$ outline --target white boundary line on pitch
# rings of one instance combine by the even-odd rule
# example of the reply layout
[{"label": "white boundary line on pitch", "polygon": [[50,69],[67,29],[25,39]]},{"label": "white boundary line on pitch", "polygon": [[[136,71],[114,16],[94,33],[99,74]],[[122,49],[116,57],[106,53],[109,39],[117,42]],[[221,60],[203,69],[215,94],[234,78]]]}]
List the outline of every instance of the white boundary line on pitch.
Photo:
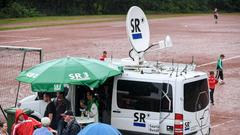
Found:
[{"label": "white boundary line on pitch", "polygon": [[4,42],[0,42],[0,44],[6,44],[17,43],[24,42],[37,41],[49,40],[52,38],[39,38],[41,39],[37,39],[23,40],[14,41]]},{"label": "white boundary line on pitch", "polygon": [[222,116],[211,114],[211,117],[213,117],[225,119],[233,119],[233,117],[223,116]]},{"label": "white boundary line on pitch", "polygon": [[[212,62],[211,62],[199,65],[196,67],[201,67],[210,65],[215,64],[218,62],[216,61]],[[240,58],[240,55],[236,55],[238,56],[234,56],[229,58],[224,59],[223,61],[232,60],[233,59]]]},{"label": "white boundary line on pitch", "polygon": [[215,128],[221,126],[225,124],[230,123],[236,120],[230,120],[225,122],[212,126],[211,128]]},{"label": "white boundary line on pitch", "polygon": [[20,36],[6,35],[0,35],[0,37],[4,37],[15,38],[15,37],[18,38],[46,38],[44,37],[40,37],[26,36]]},{"label": "white boundary line on pitch", "polygon": [[12,32],[17,31],[15,32],[28,31],[39,29],[41,28],[25,28],[27,29],[22,29],[8,30],[0,31],[0,33]]}]

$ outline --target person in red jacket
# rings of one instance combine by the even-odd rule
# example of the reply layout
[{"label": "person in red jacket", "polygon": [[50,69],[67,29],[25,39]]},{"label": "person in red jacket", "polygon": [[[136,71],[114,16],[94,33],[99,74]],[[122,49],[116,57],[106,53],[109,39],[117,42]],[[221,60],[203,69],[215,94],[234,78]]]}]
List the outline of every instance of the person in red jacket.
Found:
[{"label": "person in red jacket", "polygon": [[103,53],[101,57],[100,56],[99,60],[104,61],[105,61],[105,60],[107,57],[107,51],[103,51]]},{"label": "person in red jacket", "polygon": [[35,127],[39,127],[39,128],[41,127],[41,123],[34,119],[28,116],[24,113],[22,109],[16,109],[15,117],[15,121],[13,125],[12,126],[11,135],[32,135],[35,128]]},{"label": "person in red jacket", "polygon": [[210,90],[210,96],[211,104],[214,105],[214,95],[213,97],[214,93],[215,87],[218,82],[218,81],[214,76],[214,71],[210,71],[210,75],[208,79],[209,86]]}]

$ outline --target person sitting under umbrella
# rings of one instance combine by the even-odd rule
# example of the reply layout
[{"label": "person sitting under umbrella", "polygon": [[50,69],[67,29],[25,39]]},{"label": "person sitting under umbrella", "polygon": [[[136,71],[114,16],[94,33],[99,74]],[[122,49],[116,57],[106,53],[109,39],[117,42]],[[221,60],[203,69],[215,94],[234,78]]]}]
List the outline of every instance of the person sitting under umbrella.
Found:
[{"label": "person sitting under umbrella", "polygon": [[81,112],[80,116],[83,117],[84,117],[84,113],[85,113],[87,106],[84,104],[84,100],[80,100],[79,104],[80,102],[80,106],[79,111]]},{"label": "person sitting under umbrella", "polygon": [[61,135],[77,135],[81,129],[80,125],[78,124],[74,116],[72,111],[70,110],[68,110],[64,112],[65,113],[61,115],[63,116],[65,123],[66,121],[66,124],[62,131]]},{"label": "person sitting under umbrella", "polygon": [[62,114],[67,110],[71,110],[71,104],[65,97],[64,92],[57,92],[57,98],[54,100],[54,104],[56,108],[56,115],[55,119],[56,117],[57,128],[58,134],[62,135],[61,134],[64,124],[64,120],[62,116],[60,115]]},{"label": "person sitting under umbrella", "polygon": [[98,107],[98,105],[97,101],[93,98],[93,91],[89,90],[87,93],[87,100],[88,98],[87,105],[87,112],[90,113],[86,115],[88,115],[92,118],[94,118],[94,122],[98,122],[99,120]]}]

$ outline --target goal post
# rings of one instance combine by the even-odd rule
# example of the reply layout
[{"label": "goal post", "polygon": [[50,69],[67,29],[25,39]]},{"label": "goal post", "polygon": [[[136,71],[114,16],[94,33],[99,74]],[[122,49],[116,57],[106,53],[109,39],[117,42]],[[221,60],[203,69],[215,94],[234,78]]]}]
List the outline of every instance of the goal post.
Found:
[{"label": "goal post", "polygon": [[[25,47],[15,46],[1,46],[0,44],[0,104],[3,109],[14,106],[16,106],[18,100],[30,95],[31,93],[31,88],[28,84],[24,84],[19,82],[15,79],[20,72],[26,69],[42,62],[43,60],[43,53],[42,48]],[[0,112],[0,120],[2,115],[3,116],[2,112]]]},{"label": "goal post", "polygon": [[0,44],[0,51],[7,50],[14,50],[26,52],[33,52],[34,51],[39,52],[39,58],[40,64],[42,62],[42,58],[43,56],[42,52],[42,48],[38,48],[28,47],[12,46],[1,46]]}]

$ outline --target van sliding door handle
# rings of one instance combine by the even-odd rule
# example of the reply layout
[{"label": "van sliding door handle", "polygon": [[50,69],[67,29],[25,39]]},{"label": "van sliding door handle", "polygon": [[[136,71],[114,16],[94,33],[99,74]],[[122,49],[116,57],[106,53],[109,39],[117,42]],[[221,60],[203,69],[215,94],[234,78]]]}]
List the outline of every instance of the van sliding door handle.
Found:
[{"label": "van sliding door handle", "polygon": [[121,111],[117,110],[113,110],[114,113],[121,113]]}]

